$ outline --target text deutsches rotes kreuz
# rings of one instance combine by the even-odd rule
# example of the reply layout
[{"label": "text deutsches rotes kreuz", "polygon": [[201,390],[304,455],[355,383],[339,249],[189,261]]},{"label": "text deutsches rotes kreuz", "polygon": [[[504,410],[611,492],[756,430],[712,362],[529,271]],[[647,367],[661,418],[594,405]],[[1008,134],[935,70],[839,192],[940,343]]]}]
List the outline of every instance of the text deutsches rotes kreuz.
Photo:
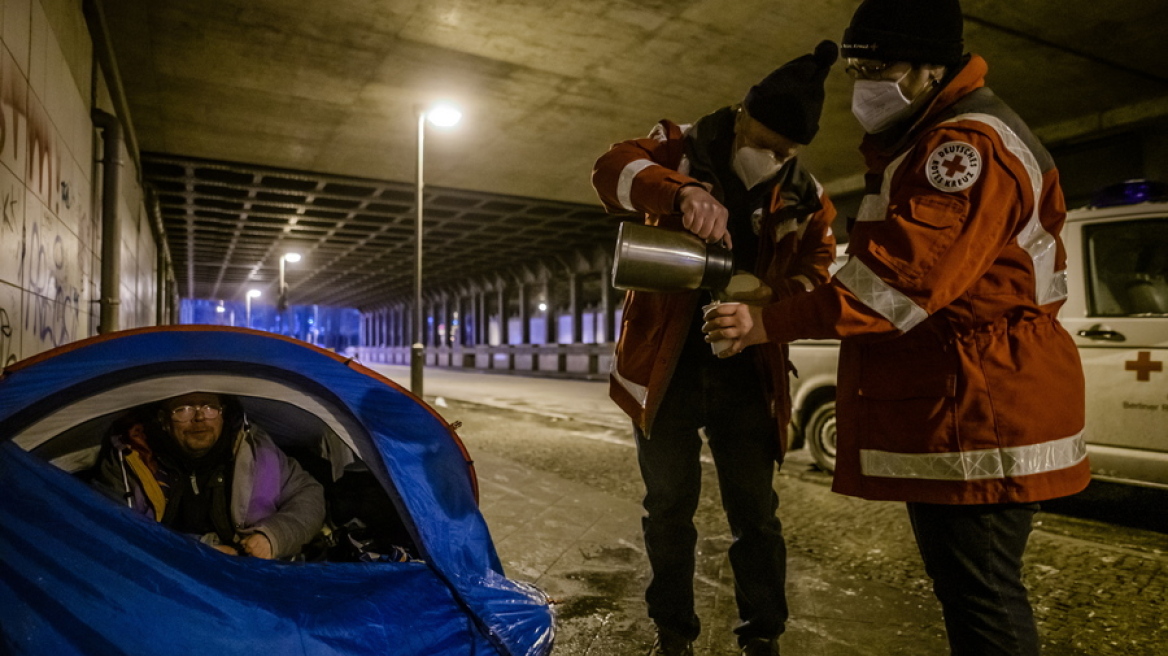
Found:
[{"label": "text deutsches rotes kreuz", "polygon": [[942,192],[954,192],[966,189],[975,183],[979,177],[982,169],[982,157],[972,145],[962,142],[948,142],[933,150],[926,163],[926,176],[931,185]]}]

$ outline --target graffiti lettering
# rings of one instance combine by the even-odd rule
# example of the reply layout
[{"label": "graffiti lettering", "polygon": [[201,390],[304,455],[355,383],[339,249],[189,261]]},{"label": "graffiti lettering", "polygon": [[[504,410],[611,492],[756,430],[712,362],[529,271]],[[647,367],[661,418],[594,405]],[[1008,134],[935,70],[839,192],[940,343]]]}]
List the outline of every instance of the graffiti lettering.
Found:
[{"label": "graffiti lettering", "polygon": [[16,213],[18,209],[18,200],[14,197],[15,193],[14,189],[9,188],[4,190],[2,198],[0,198],[0,228],[5,228],[11,231],[15,232],[16,228]]},{"label": "graffiti lettering", "polygon": [[33,222],[28,242],[28,266],[26,272],[27,290],[33,293],[23,295],[27,300],[23,309],[24,325],[39,340],[49,346],[57,346],[73,340],[79,335],[81,290],[67,282],[65,251],[63,240],[59,235],[54,238],[50,247],[43,243],[40,223]]},{"label": "graffiti lettering", "polygon": [[17,354],[14,352],[12,339],[13,331],[9,318],[7,310],[0,306],[0,366],[6,367],[11,364],[17,361]]}]

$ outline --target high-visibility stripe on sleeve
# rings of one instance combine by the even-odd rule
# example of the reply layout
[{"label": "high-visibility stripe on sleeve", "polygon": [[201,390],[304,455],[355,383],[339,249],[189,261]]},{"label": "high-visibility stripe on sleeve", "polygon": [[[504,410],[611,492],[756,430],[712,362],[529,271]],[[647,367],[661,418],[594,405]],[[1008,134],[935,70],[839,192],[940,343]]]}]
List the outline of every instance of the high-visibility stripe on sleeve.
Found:
[{"label": "high-visibility stripe on sleeve", "polygon": [[907,150],[890,163],[884,170],[880,192],[876,194],[868,194],[863,197],[857,215],[856,220],[860,222],[885,220],[890,201],[891,187],[891,181],[896,172],[908,154]]},{"label": "high-visibility stripe on sleeve", "polygon": [[891,286],[877,275],[857,257],[851,257],[834,277],[857,297],[864,304],[885,318],[903,332],[907,332],[928,317],[928,313],[905,295]]},{"label": "high-visibility stripe on sleeve", "polygon": [[647,395],[647,387],[630,381],[622,376],[617,369],[614,358],[614,363],[610,372],[614,380],[632,396],[643,409],[646,405]]},{"label": "high-visibility stripe on sleeve", "polygon": [[650,160],[646,159],[638,159],[627,164],[620,174],[617,186],[617,197],[618,201],[622,207],[630,211],[637,211],[632,203],[630,194],[633,182],[636,176],[643,170],[656,164]]},{"label": "high-visibility stripe on sleeve", "polygon": [[1083,432],[1069,437],[1032,445],[949,453],[906,454],[875,450],[861,450],[861,468],[864,475],[875,477],[954,481],[998,479],[1044,473],[1069,468],[1086,459],[1087,453]]},{"label": "high-visibility stripe on sleeve", "polygon": [[998,117],[980,113],[971,113],[958,116],[946,122],[974,121],[986,124],[998,134],[1008,151],[1020,160],[1026,170],[1033,201],[1031,215],[1017,238],[1020,247],[1028,253],[1032,261],[1035,275],[1035,297],[1038,304],[1043,305],[1065,299],[1067,295],[1067,275],[1065,270],[1055,271],[1057,243],[1055,239],[1042,225],[1039,214],[1041,198],[1042,171],[1033,153],[1023,140]]}]

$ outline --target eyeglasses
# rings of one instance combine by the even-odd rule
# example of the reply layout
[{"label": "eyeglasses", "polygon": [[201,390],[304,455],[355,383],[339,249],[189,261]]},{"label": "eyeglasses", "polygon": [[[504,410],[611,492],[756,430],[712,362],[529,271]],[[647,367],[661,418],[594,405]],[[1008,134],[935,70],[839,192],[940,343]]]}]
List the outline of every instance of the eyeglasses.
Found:
[{"label": "eyeglasses", "polygon": [[222,411],[222,407],[218,405],[206,404],[198,405],[184,405],[176,407],[171,410],[171,416],[173,420],[184,422],[192,421],[198,412],[206,419],[214,419],[220,416]]},{"label": "eyeglasses", "polygon": [[852,79],[880,79],[886,75],[891,67],[899,62],[888,62],[847,58],[845,71]]}]

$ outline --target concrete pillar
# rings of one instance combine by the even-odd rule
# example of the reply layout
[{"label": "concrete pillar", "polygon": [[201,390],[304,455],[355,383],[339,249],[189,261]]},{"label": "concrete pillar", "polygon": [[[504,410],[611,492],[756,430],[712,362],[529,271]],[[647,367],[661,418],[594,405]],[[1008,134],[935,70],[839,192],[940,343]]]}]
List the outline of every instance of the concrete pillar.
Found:
[{"label": "concrete pillar", "polygon": [[601,298],[597,319],[597,343],[612,342],[614,335],[614,313],[613,292],[607,272],[602,272],[600,284]]},{"label": "concrete pillar", "polygon": [[473,293],[468,293],[463,296],[460,301],[461,308],[460,313],[460,327],[461,343],[465,346],[469,346],[473,345],[474,330],[473,323],[475,310]]},{"label": "concrete pillar", "polygon": [[581,343],[583,336],[583,305],[582,301],[581,276],[575,272],[568,275],[569,291],[569,314],[571,315],[570,334],[570,343]]},{"label": "concrete pillar", "polygon": [[431,301],[426,303],[426,320],[425,324],[426,330],[426,347],[438,347],[438,302]]},{"label": "concrete pillar", "polygon": [[386,314],[387,328],[384,346],[389,347],[396,346],[397,315],[392,307],[388,307],[383,310]]},{"label": "concrete pillar", "polygon": [[389,307],[385,309],[388,327],[385,345],[387,347],[397,347],[400,343],[400,317],[395,308]]},{"label": "concrete pillar", "polygon": [[509,345],[509,317],[506,287],[505,281],[500,280],[498,284],[497,299],[500,327],[500,345]]},{"label": "concrete pillar", "polygon": [[441,300],[441,318],[444,331],[441,341],[441,346],[450,346],[452,342],[452,336],[450,304],[450,300],[448,295],[444,294]]},{"label": "concrete pillar", "polygon": [[556,343],[556,339],[558,322],[555,299],[552,298],[552,287],[549,283],[545,281],[542,286],[543,293],[542,295],[545,300],[546,308],[544,315],[545,319],[544,324],[544,340],[545,344],[552,345]]},{"label": "concrete pillar", "polygon": [[413,323],[410,306],[405,304],[400,304],[397,309],[398,319],[399,347],[409,347],[412,343]]},{"label": "concrete pillar", "polygon": [[410,306],[405,304],[398,306],[397,310],[399,329],[399,347],[409,347],[413,341],[413,319]]},{"label": "concrete pillar", "polygon": [[531,344],[530,321],[530,308],[526,285],[520,281],[517,286],[518,315],[520,326],[520,339],[522,344]]},{"label": "concrete pillar", "polygon": [[463,341],[463,296],[457,292],[454,292],[454,297],[451,301],[450,305],[451,313],[451,323],[458,320],[458,327],[451,327],[450,338],[451,346],[455,347],[460,346]]},{"label": "concrete pillar", "polygon": [[397,309],[399,326],[399,346],[404,347],[409,347],[413,341],[413,320],[410,306],[406,304],[400,304]]},{"label": "concrete pillar", "polygon": [[475,345],[483,345],[487,343],[488,332],[487,319],[488,321],[487,310],[486,293],[483,291],[475,291],[475,304],[476,308],[475,317]]}]

